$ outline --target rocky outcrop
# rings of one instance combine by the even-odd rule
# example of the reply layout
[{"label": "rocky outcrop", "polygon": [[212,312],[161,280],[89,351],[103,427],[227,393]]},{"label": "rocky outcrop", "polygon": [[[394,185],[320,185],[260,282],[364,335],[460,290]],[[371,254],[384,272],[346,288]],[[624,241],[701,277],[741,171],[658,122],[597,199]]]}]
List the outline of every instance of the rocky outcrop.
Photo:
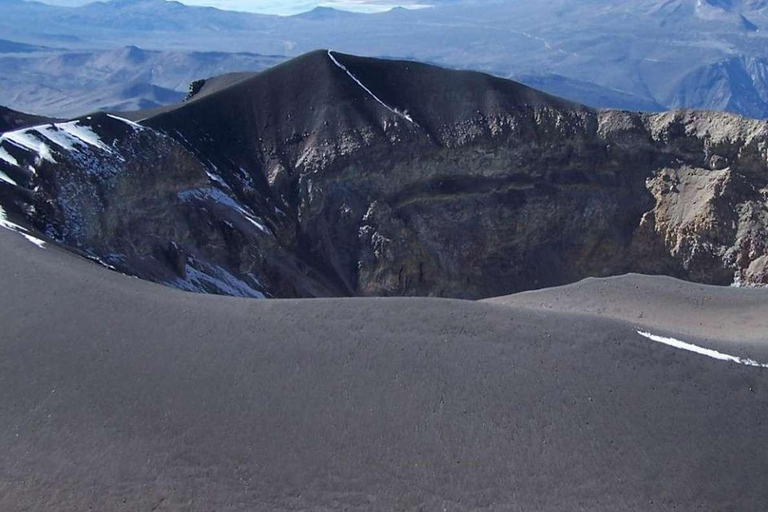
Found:
[{"label": "rocky outcrop", "polygon": [[206,79],[200,79],[194,81],[190,83],[187,93],[183,101],[185,102],[190,100],[200,92],[206,83]]},{"label": "rocky outcrop", "polygon": [[[0,205],[25,203],[26,207],[9,208],[55,240],[88,253],[125,272],[191,290],[250,296],[412,295],[478,298],[628,272],[664,274],[706,283],[756,285],[767,282],[768,130],[765,123],[720,113],[680,111],[654,115],[590,109],[484,74],[445,70],[416,63],[367,59],[318,51],[188,102],[134,126],[108,117],[81,121],[103,137],[110,153],[86,145],[66,154],[50,144],[55,164],[5,138],[3,144],[18,165],[0,162],[1,169],[18,178],[17,186],[0,184]],[[99,181],[88,176],[91,168],[112,169]],[[38,174],[22,179],[20,171],[31,164]]]},{"label": "rocky outcrop", "polygon": [[666,166],[654,170],[647,182],[647,187],[655,197],[655,208],[644,216],[639,231],[652,240],[683,269],[683,276],[694,281],[722,284],[762,285],[760,278],[761,259],[766,253],[768,180],[768,131],[766,123],[713,113],[671,113],[651,117],[652,131],[663,138],[671,131],[682,131],[686,139],[697,144],[691,148],[701,154],[701,162],[690,161],[676,166]]}]

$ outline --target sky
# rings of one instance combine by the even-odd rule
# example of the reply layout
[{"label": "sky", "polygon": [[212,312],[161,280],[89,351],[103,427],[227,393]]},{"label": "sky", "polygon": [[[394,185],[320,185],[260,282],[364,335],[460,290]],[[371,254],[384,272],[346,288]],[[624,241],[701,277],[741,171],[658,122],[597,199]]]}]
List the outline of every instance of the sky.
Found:
[{"label": "sky", "polygon": [[184,0],[185,3],[192,5],[213,5],[217,2],[225,2],[239,6],[239,10],[276,14],[294,14],[307,11],[319,6],[332,7],[346,10],[362,12],[379,12],[388,10],[398,6],[416,8],[429,6],[425,2],[418,0],[395,1],[391,0],[330,0],[318,1],[296,0]]},{"label": "sky", "polygon": [[[417,8],[429,7],[429,0],[178,0],[188,5],[209,6],[225,9],[269,14],[290,15],[308,11],[319,6],[332,7],[345,10],[360,12],[382,12],[396,7]],[[56,5],[75,6],[89,3],[96,0],[41,0],[45,3]]]},{"label": "sky", "polygon": [[419,0],[300,0],[180,0],[189,5],[201,5],[217,7],[225,9],[274,14],[289,15],[307,11],[319,6],[331,7],[358,12],[379,12],[388,10],[398,6],[414,8],[427,7],[427,3]]}]

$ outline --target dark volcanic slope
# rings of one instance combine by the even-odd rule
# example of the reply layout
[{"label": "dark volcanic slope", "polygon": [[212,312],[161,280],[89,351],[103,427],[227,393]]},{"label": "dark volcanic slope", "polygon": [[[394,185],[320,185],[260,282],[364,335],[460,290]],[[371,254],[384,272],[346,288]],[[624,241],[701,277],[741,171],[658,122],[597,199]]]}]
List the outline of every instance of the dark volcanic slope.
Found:
[{"label": "dark volcanic slope", "polygon": [[182,107],[191,99],[199,99],[207,95],[216,93],[246,79],[256,76],[258,72],[253,71],[251,72],[238,72],[228,73],[205,79],[196,80],[189,84],[189,88],[183,102],[172,105],[167,105],[140,110],[128,111],[115,111],[114,113],[120,117],[134,121],[139,121],[165,113]]},{"label": "dark volcanic slope", "polygon": [[[489,304],[429,299],[374,299],[294,301],[253,301],[185,293],[112,273],[51,247],[37,249],[17,234],[0,229],[0,411],[0,509],[64,512],[135,510],[442,510],[651,511],[686,510],[758,511],[768,508],[768,444],[768,370],[719,361],[652,342],[636,334],[633,325],[586,315],[572,315]],[[707,342],[706,346],[768,362],[768,347]],[[637,300],[632,285],[615,299]],[[671,283],[649,279],[662,293]]]},{"label": "dark volcanic slope", "polygon": [[[125,272],[185,289],[234,295],[286,297],[357,295],[391,295],[481,298],[629,272],[661,274],[712,284],[766,284],[768,277],[768,128],[767,123],[719,113],[675,112],[652,115],[587,109],[512,82],[477,73],[453,71],[411,62],[368,59],[319,50],[255,75],[226,76],[210,82],[183,104],[141,120],[141,127],[102,114],[81,119],[73,126],[35,129],[1,139],[0,169],[10,180],[0,181],[0,204],[51,238],[89,254]],[[103,145],[71,140],[83,127],[95,133]]]},{"label": "dark volcanic slope", "polygon": [[48,122],[52,122],[53,120],[45,117],[27,114],[15,111],[6,107],[0,106],[0,133],[25,127]]}]

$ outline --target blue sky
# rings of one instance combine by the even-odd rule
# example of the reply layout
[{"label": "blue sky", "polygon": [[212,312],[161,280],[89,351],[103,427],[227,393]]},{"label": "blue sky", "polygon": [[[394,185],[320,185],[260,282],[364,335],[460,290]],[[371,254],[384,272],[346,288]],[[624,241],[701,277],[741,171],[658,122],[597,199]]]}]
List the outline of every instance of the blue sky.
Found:
[{"label": "blue sky", "polygon": [[[388,10],[394,7],[420,8],[429,6],[431,0],[178,0],[189,5],[212,6],[224,9],[273,14],[288,15],[307,11],[319,6],[324,6],[360,12],[379,12]],[[45,3],[57,5],[73,6],[86,4],[96,0],[41,0]]]},{"label": "blue sky", "polygon": [[318,6],[325,6],[348,10],[364,12],[381,12],[398,6],[409,7],[420,7],[425,6],[426,2],[419,0],[322,0],[318,1],[298,0],[181,0],[190,5],[207,5],[224,8],[275,14],[294,14],[307,11]]}]

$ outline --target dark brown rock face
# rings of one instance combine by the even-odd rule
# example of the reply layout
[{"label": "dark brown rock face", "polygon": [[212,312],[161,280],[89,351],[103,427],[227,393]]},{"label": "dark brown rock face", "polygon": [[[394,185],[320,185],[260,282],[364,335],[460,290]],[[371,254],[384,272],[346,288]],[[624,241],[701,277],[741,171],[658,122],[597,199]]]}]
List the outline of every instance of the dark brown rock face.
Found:
[{"label": "dark brown rock face", "polygon": [[[766,123],[714,112],[673,112],[656,115],[594,110],[539,93],[518,84],[476,73],[449,71],[414,63],[365,59],[328,52],[315,52],[141,122],[144,127],[123,131],[105,120],[93,129],[111,144],[111,155],[90,147],[65,155],[55,152],[56,163],[37,162],[38,173],[25,182],[12,164],[1,166],[21,184],[5,191],[5,209],[32,220],[51,237],[93,255],[124,271],[191,290],[282,297],[334,295],[421,295],[478,298],[628,272],[665,274],[706,283],[764,285],[768,271],[768,130]],[[41,158],[6,141],[0,146],[13,153],[20,169]],[[87,166],[116,169],[105,182],[87,178]],[[72,213],[72,205],[88,204],[88,215]],[[24,195],[28,207],[8,207]]]}]

